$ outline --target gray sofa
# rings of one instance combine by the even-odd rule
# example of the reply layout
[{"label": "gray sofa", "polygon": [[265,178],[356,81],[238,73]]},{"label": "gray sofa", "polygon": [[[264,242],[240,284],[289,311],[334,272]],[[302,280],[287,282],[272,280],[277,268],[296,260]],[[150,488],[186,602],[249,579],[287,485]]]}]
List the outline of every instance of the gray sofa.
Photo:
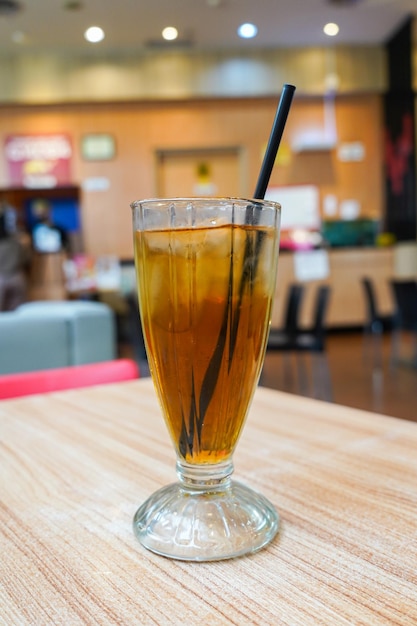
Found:
[{"label": "gray sofa", "polygon": [[40,301],[23,304],[14,311],[0,313],[0,374],[39,370],[111,360],[117,357],[117,345],[115,315],[111,308],[103,303],[76,301]]}]

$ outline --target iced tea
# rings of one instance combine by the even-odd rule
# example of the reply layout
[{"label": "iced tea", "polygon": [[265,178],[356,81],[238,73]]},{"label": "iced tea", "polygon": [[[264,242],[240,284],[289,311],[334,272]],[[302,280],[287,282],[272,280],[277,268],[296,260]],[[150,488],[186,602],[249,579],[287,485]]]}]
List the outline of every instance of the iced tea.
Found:
[{"label": "iced tea", "polygon": [[149,363],[168,427],[179,457],[194,464],[216,463],[228,459],[232,453],[242,428],[263,364],[275,285],[279,233],[277,228],[242,224],[221,224],[214,226],[135,231],[135,255],[141,316]]}]

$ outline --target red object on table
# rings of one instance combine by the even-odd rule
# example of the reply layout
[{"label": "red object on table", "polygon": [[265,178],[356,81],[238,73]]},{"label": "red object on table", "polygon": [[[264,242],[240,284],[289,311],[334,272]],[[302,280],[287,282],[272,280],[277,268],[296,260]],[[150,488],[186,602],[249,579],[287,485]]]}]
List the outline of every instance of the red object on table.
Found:
[{"label": "red object on table", "polygon": [[68,367],[20,373],[8,374],[0,376],[0,399],[10,398],[90,386],[140,378],[140,372],[137,363],[130,359],[118,359],[115,360]]}]

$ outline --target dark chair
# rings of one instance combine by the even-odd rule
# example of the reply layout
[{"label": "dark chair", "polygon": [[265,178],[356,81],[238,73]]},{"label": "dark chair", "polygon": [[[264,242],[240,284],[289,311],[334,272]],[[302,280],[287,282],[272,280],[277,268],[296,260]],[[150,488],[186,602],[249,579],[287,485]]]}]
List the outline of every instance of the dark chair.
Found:
[{"label": "dark chair", "polygon": [[379,370],[382,366],[382,335],[384,330],[385,322],[384,318],[379,314],[374,284],[371,278],[367,277],[362,277],[362,284],[365,298],[366,312],[366,317],[364,325],[364,332],[365,336],[364,347],[364,357],[366,358],[369,353],[369,343],[368,339],[372,339],[373,367]]},{"label": "dark chair", "polygon": [[300,353],[309,353],[311,361],[311,382],[312,394],[314,397],[330,401],[332,400],[332,389],[330,371],[328,363],[326,348],[326,338],[327,332],[326,323],[326,319],[330,298],[330,287],[327,285],[321,285],[317,287],[313,312],[313,323],[311,327],[306,329],[303,328],[298,331],[295,342],[295,349],[298,353],[300,388],[308,389],[308,384],[304,361],[303,361]]},{"label": "dark chair", "polygon": [[363,277],[362,282],[365,296],[366,310],[365,330],[370,333],[378,335],[382,334],[384,327],[384,321],[378,310],[377,302],[374,285],[372,281],[369,277]]},{"label": "dark chair", "polygon": [[[319,285],[316,292],[313,313],[313,320],[310,328],[301,328],[299,322],[304,287],[300,285],[291,285],[286,307],[285,324],[283,330],[271,329],[270,337],[267,346],[267,350],[274,351],[282,351],[287,354],[295,356],[297,371],[297,390],[303,395],[309,395],[328,400],[332,400],[332,393],[330,375],[327,359],[325,340],[326,336],[326,316],[328,308],[331,288],[327,285]],[[287,361],[285,371],[287,388],[293,386],[290,365]],[[311,386],[309,383],[304,358],[307,353],[311,358]]]},{"label": "dark chair", "polygon": [[293,370],[291,360],[292,353],[295,347],[295,338],[299,325],[299,321],[301,306],[304,294],[304,286],[300,284],[290,284],[288,288],[284,310],[284,317],[282,328],[271,327],[267,345],[267,352],[281,352],[283,355],[283,363],[284,389],[292,389],[294,386]]},{"label": "dark chair", "polygon": [[313,325],[307,329],[298,329],[295,338],[295,349],[298,351],[325,352],[326,327],[325,322],[330,296],[330,287],[327,285],[321,285],[317,287],[314,309],[314,314]]},{"label": "dark chair", "polygon": [[[392,346],[391,359],[392,365],[401,362],[417,367],[417,281],[413,280],[391,280],[390,284],[392,289],[395,303],[395,309]],[[403,334],[407,332],[407,339],[411,341],[411,359],[402,359],[401,354],[403,346]]]},{"label": "dark chair", "polygon": [[282,328],[271,328],[267,346],[267,350],[291,351],[295,349],[295,343],[296,337],[299,327],[299,321],[300,313],[304,292],[304,286],[300,284],[291,284],[288,291],[286,303],[284,309],[284,324]]}]

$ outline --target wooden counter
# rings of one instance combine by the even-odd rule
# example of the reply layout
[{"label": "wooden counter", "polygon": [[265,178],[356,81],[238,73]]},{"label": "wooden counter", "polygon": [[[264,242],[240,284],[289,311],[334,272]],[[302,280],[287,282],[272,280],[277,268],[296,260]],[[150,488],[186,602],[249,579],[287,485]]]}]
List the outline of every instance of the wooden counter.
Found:
[{"label": "wooden counter", "polygon": [[[393,300],[388,281],[394,274],[394,253],[392,248],[341,248],[328,250],[329,268],[329,277],[325,280],[305,283],[306,293],[302,311],[301,321],[303,325],[309,325],[311,321],[315,287],[318,282],[328,283],[331,287],[331,296],[327,318],[327,324],[328,328],[362,326],[366,319],[366,309],[364,293],[360,280],[365,276],[371,277],[374,281],[380,312],[384,315],[390,315],[393,311]],[[288,285],[292,282],[298,282],[294,270],[294,254],[290,252],[281,252],[279,257],[277,287],[273,315],[273,325],[281,327],[283,319],[283,311]]]},{"label": "wooden counter", "polygon": [[281,516],[281,530],[271,545],[255,555],[223,562],[189,563],[169,560],[144,550],[132,534],[132,518],[138,505],[157,488],[175,480],[174,452],[163,423],[150,379],[0,402],[1,503],[0,516],[0,622],[8,626],[142,625],[192,625],[351,626],[409,626],[417,624],[417,424],[259,388],[235,456],[235,477],[263,492],[276,506]]}]

